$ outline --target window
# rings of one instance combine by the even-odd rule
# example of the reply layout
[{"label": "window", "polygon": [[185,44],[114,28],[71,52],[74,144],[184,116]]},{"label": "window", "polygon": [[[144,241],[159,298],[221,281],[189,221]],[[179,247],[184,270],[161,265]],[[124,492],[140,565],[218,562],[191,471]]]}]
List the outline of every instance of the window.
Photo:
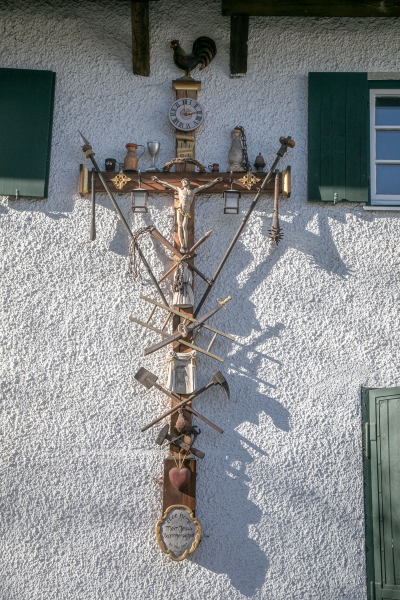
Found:
[{"label": "window", "polygon": [[395,80],[396,74],[390,74],[394,79],[387,79],[388,74],[348,73],[309,73],[308,136],[308,201],[331,202],[361,202],[374,205],[400,206],[400,80]]},{"label": "window", "polygon": [[371,163],[370,167],[371,177],[371,204],[395,204],[400,205],[400,90],[378,89],[371,89],[370,94],[370,151]]},{"label": "window", "polygon": [[51,145],[55,78],[55,73],[48,71],[0,68],[0,75],[0,195],[11,196],[23,196],[43,198],[47,196]]}]

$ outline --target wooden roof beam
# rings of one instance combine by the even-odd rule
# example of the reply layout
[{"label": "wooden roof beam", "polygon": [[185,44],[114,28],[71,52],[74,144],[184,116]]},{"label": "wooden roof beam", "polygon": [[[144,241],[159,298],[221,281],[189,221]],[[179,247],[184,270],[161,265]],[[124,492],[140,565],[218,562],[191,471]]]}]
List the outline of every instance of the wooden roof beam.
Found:
[{"label": "wooden roof beam", "polygon": [[149,0],[139,0],[135,1],[131,0],[132,44],[132,56],[133,74],[148,77],[150,74],[150,44],[149,21]]},{"label": "wooden roof beam", "polygon": [[320,17],[400,17],[400,0],[329,0],[329,3],[325,0],[222,0],[222,14],[225,16],[237,15],[258,16],[287,16]]}]

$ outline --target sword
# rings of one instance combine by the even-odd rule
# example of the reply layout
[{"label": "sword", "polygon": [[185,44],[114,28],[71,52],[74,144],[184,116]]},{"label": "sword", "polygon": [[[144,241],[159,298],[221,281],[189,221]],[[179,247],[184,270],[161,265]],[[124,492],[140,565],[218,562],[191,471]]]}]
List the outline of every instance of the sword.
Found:
[{"label": "sword", "polygon": [[188,325],[181,323],[178,327],[178,332],[151,346],[146,348],[144,351],[144,355],[150,354],[163,347],[184,337],[187,337],[188,333],[189,333],[197,328],[222,308],[223,308],[226,303],[233,298],[229,296],[223,301],[218,301],[219,305],[214,308],[199,319],[195,321]]}]

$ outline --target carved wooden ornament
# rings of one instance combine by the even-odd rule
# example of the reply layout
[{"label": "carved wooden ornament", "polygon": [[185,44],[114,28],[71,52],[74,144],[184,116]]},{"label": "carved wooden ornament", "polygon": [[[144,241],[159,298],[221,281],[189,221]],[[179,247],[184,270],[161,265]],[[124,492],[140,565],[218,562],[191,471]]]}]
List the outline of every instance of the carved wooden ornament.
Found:
[{"label": "carved wooden ornament", "polygon": [[162,551],[167,554],[172,560],[177,561],[183,560],[196,549],[200,541],[202,530],[200,522],[195,518],[193,513],[187,506],[181,505],[172,505],[166,509],[165,513],[159,520],[156,525],[156,535],[157,541]]}]

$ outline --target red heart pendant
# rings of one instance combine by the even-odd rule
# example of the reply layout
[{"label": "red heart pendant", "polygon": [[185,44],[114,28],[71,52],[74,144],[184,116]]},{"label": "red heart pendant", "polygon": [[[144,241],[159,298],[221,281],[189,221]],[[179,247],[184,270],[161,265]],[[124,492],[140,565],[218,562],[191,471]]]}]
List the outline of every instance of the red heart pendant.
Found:
[{"label": "red heart pendant", "polygon": [[169,478],[172,485],[177,489],[181,491],[183,489],[187,486],[190,480],[191,474],[190,470],[186,468],[182,468],[180,469],[176,468],[172,468],[169,472]]}]

